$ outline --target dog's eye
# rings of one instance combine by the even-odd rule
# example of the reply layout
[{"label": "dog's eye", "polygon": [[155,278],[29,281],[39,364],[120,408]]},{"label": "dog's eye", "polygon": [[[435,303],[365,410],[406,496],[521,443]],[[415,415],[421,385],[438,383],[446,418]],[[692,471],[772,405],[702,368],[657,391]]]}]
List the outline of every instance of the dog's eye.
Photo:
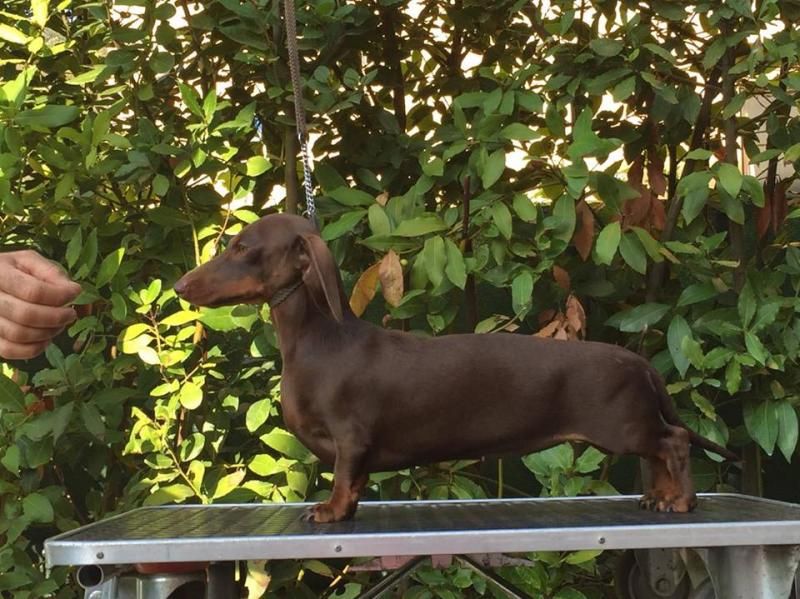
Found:
[{"label": "dog's eye", "polygon": [[234,251],[238,254],[242,254],[246,252],[249,248],[245,245],[239,241],[234,248]]}]

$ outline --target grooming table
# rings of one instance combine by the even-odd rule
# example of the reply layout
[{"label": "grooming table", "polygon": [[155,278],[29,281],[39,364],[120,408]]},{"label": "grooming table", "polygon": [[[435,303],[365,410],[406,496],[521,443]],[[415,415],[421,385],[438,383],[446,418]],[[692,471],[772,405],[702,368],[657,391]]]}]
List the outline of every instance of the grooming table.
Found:
[{"label": "grooming table", "polygon": [[[362,502],[353,521],[323,525],[307,522],[302,518],[309,504],[259,504],[149,507],[137,509],[51,538],[44,543],[48,567],[59,565],[88,566],[86,598],[99,599],[161,597],[157,594],[130,594],[125,584],[123,572],[126,565],[151,562],[212,562],[225,565],[239,560],[417,556],[363,597],[376,597],[413,569],[424,556],[441,555],[463,556],[464,563],[482,572],[514,598],[525,595],[481,567],[480,561],[470,556],[520,552],[601,549],[668,550],[637,553],[639,565],[659,598],[678,585],[685,571],[675,564],[675,548],[694,548],[704,562],[718,599],[788,599],[800,557],[800,505],[731,494],[701,494],[697,510],[690,514],[654,513],[638,509],[638,496],[449,501]],[[216,570],[215,583],[206,590],[209,599],[229,599],[221,584],[218,578],[233,575],[230,564],[227,571]]]}]

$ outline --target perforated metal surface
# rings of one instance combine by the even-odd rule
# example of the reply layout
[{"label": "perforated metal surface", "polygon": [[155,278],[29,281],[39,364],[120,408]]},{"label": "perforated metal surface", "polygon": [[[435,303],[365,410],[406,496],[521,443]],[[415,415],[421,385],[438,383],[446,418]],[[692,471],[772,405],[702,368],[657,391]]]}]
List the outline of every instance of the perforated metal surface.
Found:
[{"label": "perforated metal surface", "polygon": [[702,495],[697,510],[690,514],[661,514],[638,510],[637,497],[626,497],[473,501],[362,503],[353,521],[323,525],[306,522],[302,517],[309,504],[182,506],[143,508],[65,533],[46,542],[45,549],[49,565],[110,564],[141,562],[400,555],[499,552],[607,548],[684,547],[800,543],[800,506],[736,495]]}]

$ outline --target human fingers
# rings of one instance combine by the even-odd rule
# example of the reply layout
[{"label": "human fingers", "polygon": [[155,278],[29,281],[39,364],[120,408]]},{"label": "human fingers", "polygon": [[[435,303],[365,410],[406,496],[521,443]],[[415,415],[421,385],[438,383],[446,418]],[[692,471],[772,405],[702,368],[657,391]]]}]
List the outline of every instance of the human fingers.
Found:
[{"label": "human fingers", "polygon": [[0,358],[11,360],[28,359],[32,358],[40,354],[50,344],[50,340],[42,342],[26,344],[27,343],[15,343],[0,337]]},{"label": "human fingers", "polygon": [[66,273],[58,264],[46,259],[32,250],[23,250],[9,254],[18,270],[30,275],[33,279],[49,283],[51,292],[58,298],[64,297],[68,298],[59,304],[47,304],[50,305],[63,305],[72,301],[80,294],[81,288],[79,284],[71,280]]},{"label": "human fingers", "polygon": [[63,306],[73,301],[80,292],[80,286],[69,281],[59,281],[55,283],[37,278],[17,268],[12,270],[4,285],[2,290],[26,303],[44,306]]},{"label": "human fingers", "polygon": [[0,313],[6,319],[24,326],[47,329],[52,328],[59,328],[76,321],[77,315],[74,309],[70,307],[58,307],[33,304],[22,300],[6,292],[0,291]]},{"label": "human fingers", "polygon": [[63,331],[65,327],[45,328],[40,328],[21,325],[5,318],[0,315],[0,338],[16,343],[21,343],[25,344],[45,342],[52,339]]}]

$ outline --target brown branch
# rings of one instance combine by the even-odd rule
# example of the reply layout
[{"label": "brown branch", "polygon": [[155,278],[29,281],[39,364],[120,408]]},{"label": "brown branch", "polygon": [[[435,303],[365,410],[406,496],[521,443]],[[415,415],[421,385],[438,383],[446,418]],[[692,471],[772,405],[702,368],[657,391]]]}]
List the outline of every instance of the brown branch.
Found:
[{"label": "brown branch", "polygon": [[[716,91],[717,81],[720,75],[720,68],[714,67],[705,85],[703,98],[691,138],[689,151],[700,148],[704,142],[710,122],[711,108]],[[677,194],[673,194],[668,206],[665,224],[659,240],[663,243],[671,240],[682,208],[682,199]],[[648,303],[656,300],[665,276],[667,267],[667,260],[654,264],[649,273],[646,296]],[[681,177],[683,178],[693,173],[698,161],[687,159]]]},{"label": "brown branch", "polygon": [[[474,275],[470,272],[467,276],[464,292],[465,296],[465,316],[467,326],[470,332],[474,331],[478,321],[477,298]],[[469,234],[471,193],[470,184],[470,177],[466,176],[463,182],[463,197],[462,232],[462,250],[465,255],[473,251],[472,239]]]},{"label": "brown branch", "polygon": [[[729,219],[729,232],[732,258],[738,262],[734,272],[734,289],[738,292],[743,288],[746,277],[746,258],[744,248],[744,236],[743,225]],[[739,168],[737,152],[738,148],[737,139],[737,128],[735,116],[733,115],[723,121],[723,129],[725,140],[724,150],[725,154],[724,158],[725,162]],[[722,105],[726,107],[734,95],[735,77],[728,72],[734,63],[734,48],[728,48],[723,58],[723,84]]]},{"label": "brown branch", "polygon": [[396,20],[397,10],[393,7],[380,7],[381,25],[385,36],[384,53],[384,58],[386,65],[389,70],[392,83],[392,90],[394,110],[396,119],[402,132],[406,130],[405,89],[401,66],[400,46],[397,34]]}]

